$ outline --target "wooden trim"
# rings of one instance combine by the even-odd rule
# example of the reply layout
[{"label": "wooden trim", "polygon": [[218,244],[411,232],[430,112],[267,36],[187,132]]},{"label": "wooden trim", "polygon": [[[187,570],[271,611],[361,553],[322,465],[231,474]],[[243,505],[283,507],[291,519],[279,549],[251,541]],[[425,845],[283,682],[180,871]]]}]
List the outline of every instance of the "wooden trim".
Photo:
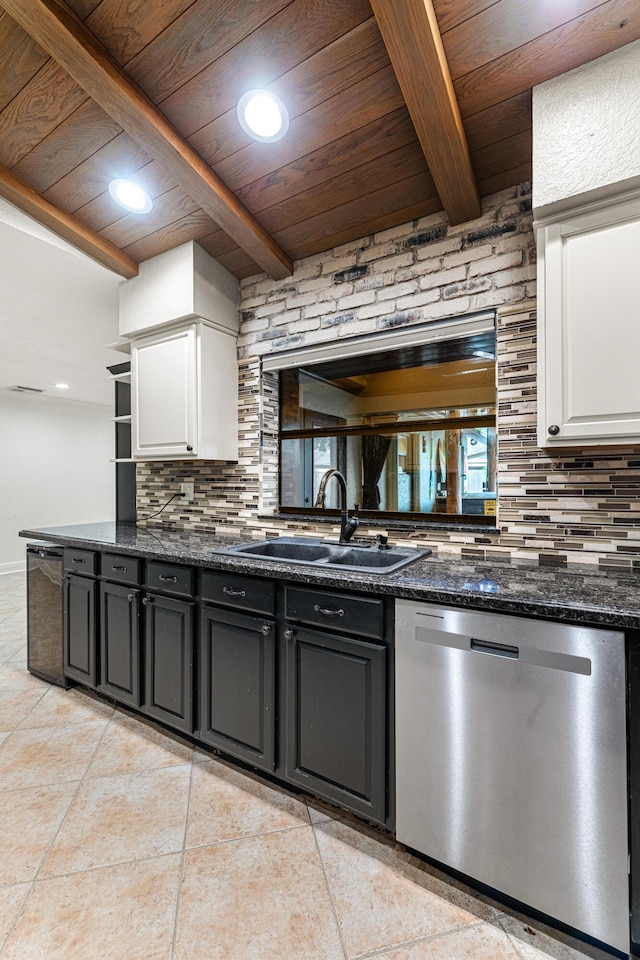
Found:
[{"label": "wooden trim", "polygon": [[[461,525],[495,527],[497,519],[495,515],[474,514],[456,514],[432,512],[431,513],[388,511],[371,511],[359,510],[358,515],[364,527],[378,520],[378,525],[388,525],[392,527],[394,521],[404,521],[418,528],[436,527],[443,530],[447,525],[460,527]],[[279,505],[275,519],[298,520],[304,522],[323,520],[327,522],[339,522],[340,510],[329,508],[294,507]],[[401,531],[403,527],[393,528]]]},{"label": "wooden trim", "polygon": [[393,423],[381,423],[364,426],[330,427],[295,429],[281,429],[279,436],[280,440],[307,439],[326,437],[342,437],[370,435],[393,435],[404,433],[467,429],[496,426],[496,414],[471,417],[449,418],[437,420],[431,419],[398,421]]},{"label": "wooden trim", "polygon": [[85,226],[73,216],[59,209],[14,175],[8,168],[0,164],[0,195],[96,261],[123,277],[130,278],[138,275],[138,265],[134,260],[112,244]]},{"label": "wooden trim", "polygon": [[292,274],[293,265],[289,257],[199,155],[169,122],[142,90],[138,87],[63,0],[0,0],[0,4],[20,26],[32,36],[74,79],[145,151],[162,163],[189,194],[261,267],[277,280]]},{"label": "wooden trim", "polygon": [[479,218],[481,212],[479,196],[464,130],[439,29],[431,0],[371,0],[371,4],[441,201],[452,225]]}]

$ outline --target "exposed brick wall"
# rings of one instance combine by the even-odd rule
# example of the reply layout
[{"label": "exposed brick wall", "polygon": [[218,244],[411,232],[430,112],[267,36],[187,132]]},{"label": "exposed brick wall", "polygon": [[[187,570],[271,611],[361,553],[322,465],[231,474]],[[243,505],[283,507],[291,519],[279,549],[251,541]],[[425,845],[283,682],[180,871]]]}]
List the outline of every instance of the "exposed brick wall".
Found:
[{"label": "exposed brick wall", "polygon": [[[394,228],[296,263],[293,276],[277,283],[263,276],[243,280],[241,293],[240,368],[240,459],[238,464],[184,463],[147,463],[138,466],[138,504],[141,515],[155,512],[185,478],[196,480],[195,504],[172,503],[158,520],[231,532],[240,526],[261,533],[312,532],[327,536],[331,527],[264,519],[277,505],[277,378],[273,375],[260,376],[260,357],[268,353],[441,319],[495,306],[498,311],[498,533],[424,530],[393,532],[393,539],[425,542],[438,550],[472,556],[538,557],[543,562],[582,561],[640,565],[640,451],[585,450],[585,456],[551,457],[536,447],[535,252],[529,183],[485,199],[481,219],[451,229],[440,214]],[[361,526],[363,535],[377,532]]]}]

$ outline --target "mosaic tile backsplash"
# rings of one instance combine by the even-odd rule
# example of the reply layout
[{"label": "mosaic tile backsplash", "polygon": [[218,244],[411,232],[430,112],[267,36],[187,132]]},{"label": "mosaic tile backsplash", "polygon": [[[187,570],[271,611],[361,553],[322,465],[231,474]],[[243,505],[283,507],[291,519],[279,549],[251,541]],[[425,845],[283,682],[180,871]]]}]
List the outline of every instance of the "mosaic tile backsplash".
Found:
[{"label": "mosaic tile backsplash", "polygon": [[[484,199],[481,220],[450,228],[441,213],[295,263],[294,276],[279,282],[261,276],[242,281],[239,350],[239,416],[240,450],[238,463],[182,462],[148,462],[137,466],[138,516],[155,513],[185,480],[195,480],[195,500],[188,504],[174,500],[154,522],[232,534],[235,528],[250,529],[257,536],[292,533],[334,536],[338,526],[271,518],[277,509],[278,417],[277,376],[260,373],[260,358],[268,353],[421,323],[495,307],[498,315],[498,507],[497,532],[387,527],[394,542],[425,543],[438,552],[477,558],[529,558],[551,564],[583,562],[640,569],[640,449],[589,448],[551,456],[536,446],[535,242],[532,227],[530,187],[528,183]],[[361,524],[357,535],[370,537],[381,530]]]}]

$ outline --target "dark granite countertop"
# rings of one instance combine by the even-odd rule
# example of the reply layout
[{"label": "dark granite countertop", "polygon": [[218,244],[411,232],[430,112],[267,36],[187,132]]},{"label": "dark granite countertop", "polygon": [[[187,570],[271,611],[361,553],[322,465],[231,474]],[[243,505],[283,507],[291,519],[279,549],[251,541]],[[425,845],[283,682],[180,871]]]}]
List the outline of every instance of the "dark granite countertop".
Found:
[{"label": "dark granite countertop", "polygon": [[596,566],[577,564],[564,568],[545,567],[529,561],[480,561],[432,556],[419,560],[394,574],[384,575],[289,565],[283,562],[215,553],[218,549],[253,538],[240,535],[225,537],[205,532],[182,531],[175,528],[151,527],[106,522],[102,523],[22,530],[19,536],[83,548],[128,554],[172,562],[247,573],[334,588],[538,617],[570,622],[622,628],[640,628],[640,575],[627,571],[605,570]]}]

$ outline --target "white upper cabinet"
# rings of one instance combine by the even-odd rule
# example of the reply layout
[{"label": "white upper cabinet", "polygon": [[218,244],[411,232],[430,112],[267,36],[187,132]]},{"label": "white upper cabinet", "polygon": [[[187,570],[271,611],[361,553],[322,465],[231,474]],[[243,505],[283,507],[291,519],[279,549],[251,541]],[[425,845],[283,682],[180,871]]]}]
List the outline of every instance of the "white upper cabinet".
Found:
[{"label": "white upper cabinet", "polygon": [[637,291],[640,272],[640,196],[634,194],[618,200],[598,202],[538,223],[538,445],[548,448],[597,445],[634,444],[640,443],[640,298]]},{"label": "white upper cabinet", "polygon": [[238,374],[236,340],[239,325],[238,302],[238,281],[194,242],[189,242],[141,263],[138,276],[122,284],[120,290],[120,334],[131,339],[132,379],[132,456],[134,460],[236,460],[238,455]]},{"label": "white upper cabinet", "polygon": [[237,460],[237,401],[238,381],[235,337],[201,323],[192,323],[179,328],[134,340],[132,344],[132,456],[138,460]]}]

